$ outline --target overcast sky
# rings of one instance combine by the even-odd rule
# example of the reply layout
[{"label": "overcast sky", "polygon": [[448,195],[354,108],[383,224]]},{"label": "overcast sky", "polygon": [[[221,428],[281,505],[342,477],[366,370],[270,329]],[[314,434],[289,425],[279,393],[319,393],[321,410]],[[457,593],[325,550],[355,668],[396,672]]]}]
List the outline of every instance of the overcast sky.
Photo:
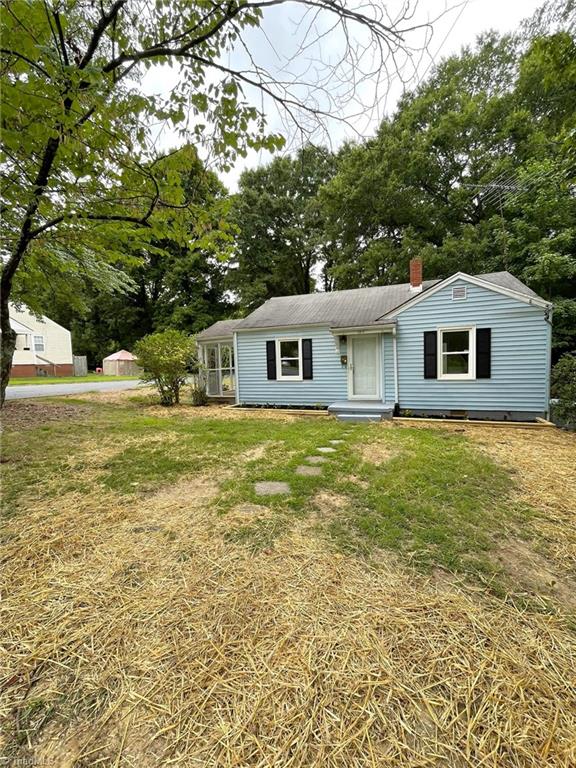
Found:
[{"label": "overcast sky", "polygon": [[[392,113],[403,88],[416,85],[441,58],[459,51],[461,47],[473,43],[479,34],[492,28],[502,33],[515,30],[523,19],[530,16],[544,0],[419,0],[409,26],[434,21],[432,39],[426,39],[427,31],[420,29],[406,35],[406,42],[414,50],[410,60],[401,51],[396,58],[396,67],[391,58],[387,60],[388,77],[385,69],[378,66],[379,73],[358,84],[352,93],[350,87],[351,72],[345,63],[331,79],[327,89],[296,90],[297,95],[306,100],[314,100],[334,116],[322,120],[320,128],[301,115],[316,142],[330,145],[335,149],[346,139],[372,135],[383,115]],[[289,3],[267,9],[260,29],[249,32],[245,38],[247,46],[260,65],[277,75],[288,70],[293,77],[309,81],[321,68],[320,63],[333,65],[344,51],[344,37],[338,30],[330,30],[330,17],[318,18],[309,32],[309,15],[304,20],[302,6]],[[162,67],[155,67],[147,73],[142,85],[146,92],[165,96],[177,81],[177,71]],[[301,135],[287,119],[282,117],[271,101],[265,101],[269,129],[289,135],[288,149],[297,147],[302,140]],[[242,169],[270,161],[271,155],[263,151],[239,158],[231,172],[219,174],[229,190],[234,191]],[[249,67],[247,54],[240,48],[230,54],[223,63],[236,68]],[[394,19],[406,5],[406,0],[376,0],[384,5]],[[381,62],[368,51],[362,58],[356,70],[371,71]],[[166,126],[159,141],[166,147],[182,142]],[[248,88],[246,95],[257,106],[261,105],[260,94]],[[354,33],[359,44],[366,41],[363,30],[359,29]],[[402,70],[406,85],[395,74],[397,67]],[[299,50],[304,40],[314,43],[303,51]],[[327,67],[320,75],[325,75],[330,71]]]}]

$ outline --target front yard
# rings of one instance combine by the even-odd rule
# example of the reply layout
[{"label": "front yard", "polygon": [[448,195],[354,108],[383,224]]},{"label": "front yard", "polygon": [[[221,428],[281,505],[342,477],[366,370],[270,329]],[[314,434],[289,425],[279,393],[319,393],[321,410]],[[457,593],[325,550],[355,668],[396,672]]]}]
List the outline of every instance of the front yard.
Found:
[{"label": "front yard", "polygon": [[[4,753],[13,761],[29,759],[45,765],[190,766],[570,766],[576,761],[576,489],[574,436],[551,430],[457,426],[344,425],[324,417],[239,412],[216,407],[165,409],[149,404],[143,396],[124,393],[30,403],[10,403],[5,412],[2,553],[4,584],[2,605]],[[288,483],[288,494],[258,496],[257,482]]]}]

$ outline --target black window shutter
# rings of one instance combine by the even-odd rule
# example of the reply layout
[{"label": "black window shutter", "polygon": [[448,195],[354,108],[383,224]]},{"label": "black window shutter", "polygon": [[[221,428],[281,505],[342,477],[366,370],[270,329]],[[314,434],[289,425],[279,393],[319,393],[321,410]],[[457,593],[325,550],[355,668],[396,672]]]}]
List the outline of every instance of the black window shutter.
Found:
[{"label": "black window shutter", "polygon": [[491,328],[476,329],[476,378],[481,379],[491,378]]},{"label": "black window shutter", "polygon": [[302,339],[302,354],[303,376],[304,381],[313,379],[312,343],[312,339]]},{"label": "black window shutter", "polygon": [[437,379],[437,331],[428,331],[424,333],[424,379]]},{"label": "black window shutter", "polygon": [[276,357],[276,344],[274,340],[266,341],[267,367],[267,376],[268,380],[277,380]]}]

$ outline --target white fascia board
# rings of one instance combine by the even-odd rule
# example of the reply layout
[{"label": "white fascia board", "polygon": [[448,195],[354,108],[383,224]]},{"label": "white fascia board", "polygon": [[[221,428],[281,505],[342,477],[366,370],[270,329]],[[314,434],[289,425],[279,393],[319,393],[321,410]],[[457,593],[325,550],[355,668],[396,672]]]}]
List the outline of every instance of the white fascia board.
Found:
[{"label": "white fascia board", "polygon": [[297,333],[297,329],[302,328],[326,328],[330,326],[329,322],[324,322],[322,323],[306,323],[275,326],[264,326],[245,328],[239,328],[235,329],[234,333],[264,332],[285,331],[292,333]]},{"label": "white fascia board", "polygon": [[550,308],[552,304],[537,296],[530,296],[512,289],[504,287],[465,273],[458,272],[415,297],[410,299],[398,308],[385,316],[388,319],[392,319],[404,311],[410,308],[458,280],[461,280],[509,297],[530,305],[538,306],[542,308]]},{"label": "white fascia board", "polygon": [[13,331],[19,334],[31,334],[35,333],[32,329],[27,326],[19,321],[11,317],[10,320],[10,325]]},{"label": "white fascia board", "polygon": [[208,339],[196,339],[196,342],[200,345],[223,342],[228,342],[233,341],[233,335],[228,336],[211,337]]},{"label": "white fascia board", "polygon": [[330,327],[330,332],[334,335],[365,334],[381,333],[386,332],[394,331],[396,324],[394,323],[383,324],[376,326],[371,325],[369,326],[357,326],[335,327]]}]

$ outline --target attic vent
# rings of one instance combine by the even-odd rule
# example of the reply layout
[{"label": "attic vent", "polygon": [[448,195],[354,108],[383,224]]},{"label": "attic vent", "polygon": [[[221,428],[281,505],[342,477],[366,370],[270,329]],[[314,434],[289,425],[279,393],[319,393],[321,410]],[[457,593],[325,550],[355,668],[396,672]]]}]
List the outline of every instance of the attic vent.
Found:
[{"label": "attic vent", "polygon": [[452,300],[465,300],[467,297],[467,286],[454,286],[452,289]]}]

